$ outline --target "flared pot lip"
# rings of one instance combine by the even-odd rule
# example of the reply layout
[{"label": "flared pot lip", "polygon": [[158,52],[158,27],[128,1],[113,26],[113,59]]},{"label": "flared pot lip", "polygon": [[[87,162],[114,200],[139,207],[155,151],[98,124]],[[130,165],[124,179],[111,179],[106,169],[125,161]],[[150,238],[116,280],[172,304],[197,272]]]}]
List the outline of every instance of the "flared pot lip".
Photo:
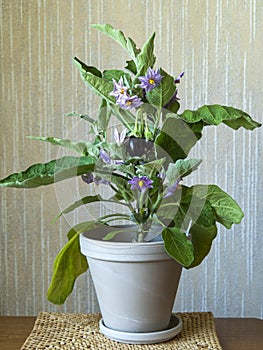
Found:
[{"label": "flared pot lip", "polygon": [[129,230],[130,231],[125,232],[125,228],[130,228],[133,226],[122,226],[124,229],[124,233],[122,233],[118,236],[124,235],[120,239],[122,241],[116,240],[116,235],[114,241],[106,241],[102,238],[113,229],[118,229],[115,227],[107,227],[106,230],[102,228],[94,229],[80,234],[80,246],[82,254],[88,257],[95,258],[100,260],[123,261],[131,260],[132,261],[157,260],[167,260],[172,258],[166,253],[163,241],[151,242],[142,242],[140,243],[132,241],[133,236],[133,232]]}]

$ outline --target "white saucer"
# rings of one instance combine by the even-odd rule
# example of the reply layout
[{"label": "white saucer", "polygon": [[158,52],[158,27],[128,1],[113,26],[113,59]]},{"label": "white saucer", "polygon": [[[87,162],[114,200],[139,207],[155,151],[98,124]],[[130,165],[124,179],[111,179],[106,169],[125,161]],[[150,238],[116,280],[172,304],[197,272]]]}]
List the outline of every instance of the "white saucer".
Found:
[{"label": "white saucer", "polygon": [[172,314],[168,328],[165,330],[153,332],[145,333],[140,333],[124,332],[111,329],[105,326],[102,318],[99,323],[100,328],[100,332],[110,339],[120,342],[124,343],[133,344],[150,344],[163,342],[171,339],[181,332],[182,328],[182,320],[178,317]]}]

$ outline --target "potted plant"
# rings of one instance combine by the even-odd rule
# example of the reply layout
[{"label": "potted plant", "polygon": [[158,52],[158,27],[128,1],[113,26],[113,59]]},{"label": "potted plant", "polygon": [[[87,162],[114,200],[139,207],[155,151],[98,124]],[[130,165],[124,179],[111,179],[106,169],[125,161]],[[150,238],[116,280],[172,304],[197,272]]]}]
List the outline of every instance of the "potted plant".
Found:
[{"label": "potted plant", "polygon": [[[130,57],[124,70],[116,69],[101,71],[95,67],[87,65],[77,58],[73,60],[85,84],[102,99],[96,119],[75,113],[68,114],[79,117],[89,123],[93,141],[73,141],[51,137],[30,137],[79,152],[79,156],[65,156],[43,164],[34,164],[24,171],[12,174],[0,181],[0,186],[31,188],[50,184],[77,176],[88,185],[106,186],[109,196],[105,198],[98,194],[87,195],[62,211],[57,218],[82,206],[98,202],[106,202],[122,209],[113,213],[77,224],[67,234],[68,241],[55,260],[52,280],[48,292],[48,299],[55,304],[62,304],[72,291],[76,278],[88,269],[87,257],[95,283],[103,318],[101,325],[103,332],[114,339],[133,342],[160,341],[159,333],[165,333],[165,339],[171,337],[170,330],[178,329],[178,324],[169,326],[174,299],[182,267],[191,268],[199,265],[209,252],[219,223],[230,229],[233,223],[240,223],[244,213],[234,199],[216,185],[194,185],[189,187],[183,184],[183,179],[197,169],[202,160],[189,157],[189,152],[202,136],[203,127],[216,126],[222,123],[235,130],[243,127],[251,131],[261,125],[243,111],[232,107],[217,105],[205,105],[195,110],[185,110],[181,114],[177,87],[184,74],[174,77],[161,68],[155,68],[154,33],[139,50],[131,38],[127,38],[124,33],[108,24],[92,26],[121,45]],[[151,339],[131,338],[143,333],[156,335]],[[109,130],[113,119],[118,120],[119,124],[111,134]],[[129,333],[128,340],[122,335]],[[165,291],[158,291],[159,286]]]}]

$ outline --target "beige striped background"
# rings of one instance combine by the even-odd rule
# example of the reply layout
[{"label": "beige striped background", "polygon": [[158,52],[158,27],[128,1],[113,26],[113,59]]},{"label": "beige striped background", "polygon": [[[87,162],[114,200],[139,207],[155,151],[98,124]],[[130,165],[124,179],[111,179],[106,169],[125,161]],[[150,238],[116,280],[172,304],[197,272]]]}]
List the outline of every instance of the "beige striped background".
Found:
[{"label": "beige striped background", "polygon": [[[1,178],[18,169],[24,169],[33,163],[46,161],[57,156],[58,148],[26,139],[27,135],[66,137],[68,129],[75,138],[79,127],[75,120],[63,117],[68,112],[92,113],[98,106],[96,97],[85,87],[72,63],[72,57],[77,56],[87,63],[103,69],[123,66],[127,58],[122,50],[116,44],[90,28],[90,23],[110,23],[132,37],[140,46],[152,32],[156,31],[156,52],[159,65],[175,76],[184,69],[185,76],[180,86],[181,107],[194,108],[206,103],[217,103],[235,106],[245,110],[262,123],[263,31],[263,0],[162,0],[1,0],[0,15],[1,85],[1,116],[0,123]],[[262,205],[263,195],[262,128],[253,132],[241,130],[237,132],[223,127],[206,129],[200,152],[204,158],[203,171],[193,176],[193,181],[203,183],[216,183],[231,194],[239,202],[245,213],[245,220],[228,232],[220,227],[218,239],[214,243],[211,253],[202,265],[190,271],[184,271],[175,307],[179,311],[211,311],[217,316],[249,317],[263,317],[262,240],[263,214]],[[58,212],[60,206],[64,207],[63,196],[69,192],[72,200],[75,196],[74,181],[59,187],[50,186],[33,190],[0,189],[1,236],[0,241],[0,313],[4,315],[34,315],[41,311],[86,312],[99,311],[89,274],[81,276],[73,293],[63,307],[56,307],[46,300],[46,292],[51,276],[53,259],[66,241],[66,232],[72,222],[77,222],[81,214],[76,213],[69,219],[54,223],[50,222]]]}]

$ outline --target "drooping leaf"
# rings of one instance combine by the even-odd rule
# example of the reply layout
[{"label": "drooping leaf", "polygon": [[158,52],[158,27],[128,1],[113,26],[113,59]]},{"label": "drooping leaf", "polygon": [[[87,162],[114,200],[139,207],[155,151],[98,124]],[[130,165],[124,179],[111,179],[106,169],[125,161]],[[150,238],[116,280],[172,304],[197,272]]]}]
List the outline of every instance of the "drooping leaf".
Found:
[{"label": "drooping leaf", "polygon": [[86,257],[80,253],[79,234],[86,231],[87,231],[95,227],[95,223],[93,221],[82,223],[77,225],[69,231],[68,236],[69,240],[57,256],[54,262],[52,279],[47,293],[48,300],[55,304],[60,305],[64,303],[66,299],[71,293],[73,289],[76,278],[87,270],[88,266]]},{"label": "drooping leaf", "polygon": [[213,225],[209,227],[202,226],[200,225],[194,224],[191,229],[190,231],[191,235],[191,240],[193,245],[194,251],[194,259],[189,268],[195,267],[195,266],[199,265],[208,254],[210,251],[212,244],[213,241],[217,235],[217,229],[216,225]]},{"label": "drooping leaf", "polygon": [[176,89],[176,87],[174,83],[174,78],[165,72],[164,70],[160,69],[160,72],[163,77],[160,84],[156,87],[148,92],[147,91],[146,97],[149,102],[150,103],[155,106],[162,107],[164,106],[171,100],[175,93]]},{"label": "drooping leaf", "polygon": [[166,157],[167,159],[166,165],[177,160],[186,158],[188,154],[191,149],[201,137],[202,135],[203,122],[199,122],[191,124],[188,124],[182,120],[175,117],[169,117],[164,123],[160,133],[157,137],[155,143],[157,153],[159,158],[162,157]]},{"label": "drooping leaf", "polygon": [[166,251],[170,256],[181,264],[186,267],[190,266],[194,259],[193,251],[193,247],[191,241],[187,239],[187,238],[184,232],[179,229],[179,228],[174,227],[172,228],[167,228],[163,230],[162,235],[164,242],[164,246]]},{"label": "drooping leaf", "polygon": [[82,154],[83,156],[87,156],[89,153],[88,149],[90,144],[84,141],[75,142],[68,139],[61,139],[53,137],[43,137],[31,136],[26,137],[33,140],[38,140],[50,143],[50,144],[55,145],[61,146],[75,151],[78,153]]},{"label": "drooping leaf", "polygon": [[179,159],[174,163],[169,164],[166,174],[169,184],[173,184],[177,179],[186,177],[187,176],[192,172],[197,169],[197,168],[200,164],[203,161],[200,159]]},{"label": "drooping leaf", "polygon": [[227,228],[231,228],[232,224],[236,223],[240,223],[244,215],[241,209],[235,200],[231,196],[215,185],[195,185],[190,188],[194,193],[194,194],[200,198],[206,198],[210,203],[215,213],[216,220]]},{"label": "drooping leaf", "polygon": [[234,107],[223,106],[216,104],[214,105],[205,105],[201,107],[194,111],[190,110],[185,110],[180,116],[181,118],[190,123],[195,122],[202,120],[209,125],[218,125],[223,122],[230,127],[237,130],[241,126],[247,129],[252,130],[262,125],[255,121],[245,112],[239,109],[233,108]]},{"label": "drooping leaf", "polygon": [[53,160],[47,163],[34,164],[24,171],[17,173],[12,174],[5,178],[0,181],[0,186],[7,187],[27,188],[31,188],[38,187],[43,185],[47,185],[86,173],[94,170],[94,167],[96,162],[96,158],[90,156],[80,157],[76,157],[66,156],[61,158]]}]

